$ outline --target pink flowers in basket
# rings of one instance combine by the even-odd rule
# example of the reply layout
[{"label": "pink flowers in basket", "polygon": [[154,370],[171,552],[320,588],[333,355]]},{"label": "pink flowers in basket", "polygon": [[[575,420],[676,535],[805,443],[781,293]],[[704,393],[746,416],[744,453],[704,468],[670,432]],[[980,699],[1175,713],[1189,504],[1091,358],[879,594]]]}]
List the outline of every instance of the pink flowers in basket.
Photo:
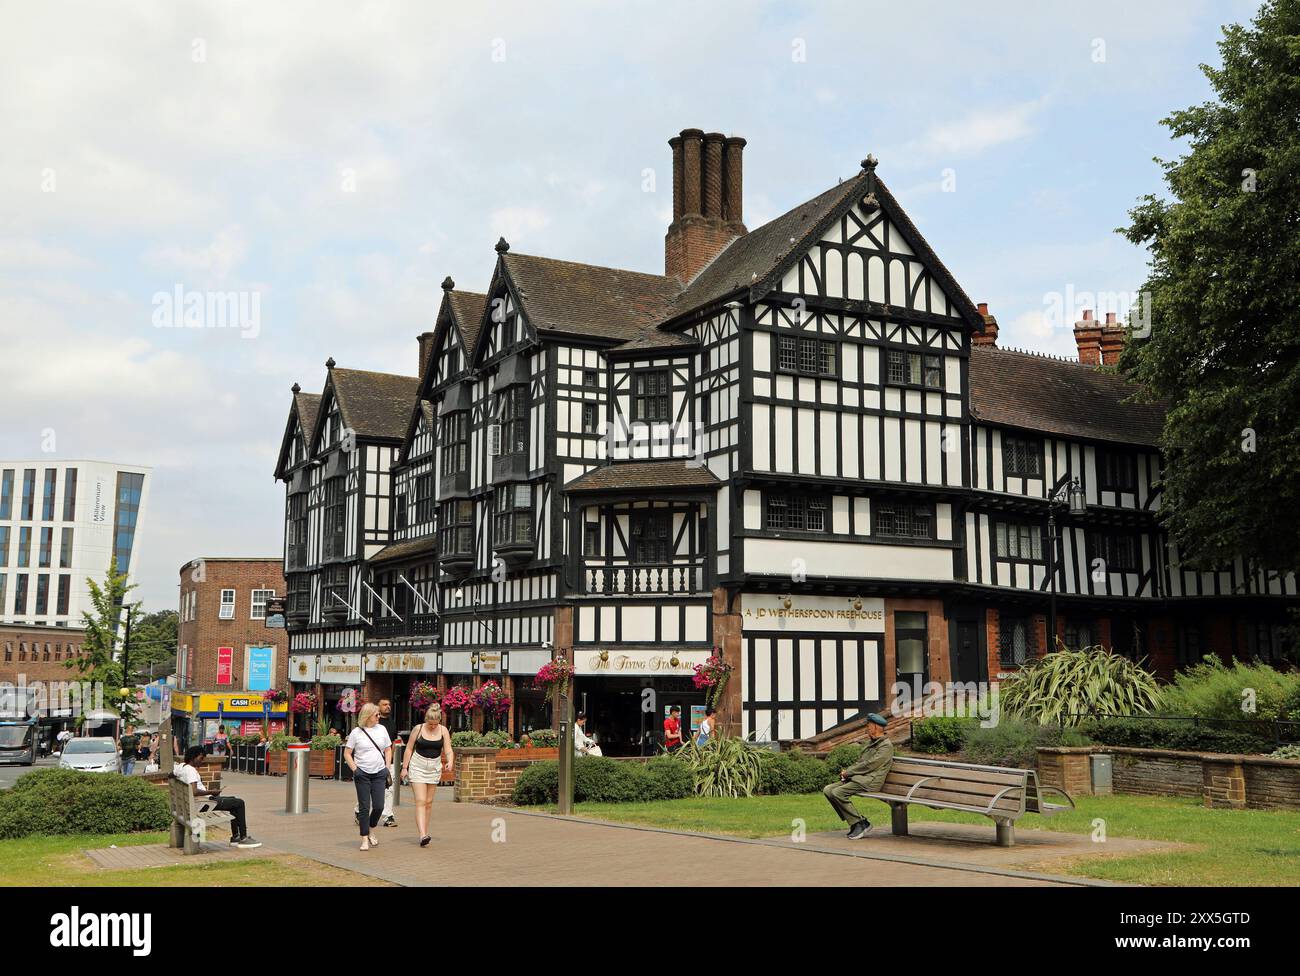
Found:
[{"label": "pink flowers in basket", "polygon": [[411,706],[417,710],[422,711],[440,700],[440,693],[435,682],[425,680],[413,679],[410,686],[409,698]]},{"label": "pink flowers in basket", "polygon": [[511,704],[511,698],[498,683],[493,680],[488,680],[472,694],[473,704],[486,714],[493,715],[500,715],[508,712]]},{"label": "pink flowers in basket", "polygon": [[474,707],[474,698],[472,693],[465,687],[461,685],[453,685],[446,690],[441,698],[444,709],[451,711],[466,711]]},{"label": "pink flowers in basket", "polygon": [[299,692],[293,699],[290,705],[290,711],[296,713],[311,713],[316,711],[317,705],[317,701],[316,697],[313,693],[305,692]]},{"label": "pink flowers in basket", "polygon": [[539,669],[534,681],[535,687],[544,690],[548,700],[554,701],[557,696],[566,696],[572,676],[572,666],[566,658],[556,657]]},{"label": "pink flowers in basket", "polygon": [[716,706],[734,668],[723,660],[719,652],[716,648],[705,663],[694,665],[693,685],[697,688],[707,689],[706,696],[708,704]]}]

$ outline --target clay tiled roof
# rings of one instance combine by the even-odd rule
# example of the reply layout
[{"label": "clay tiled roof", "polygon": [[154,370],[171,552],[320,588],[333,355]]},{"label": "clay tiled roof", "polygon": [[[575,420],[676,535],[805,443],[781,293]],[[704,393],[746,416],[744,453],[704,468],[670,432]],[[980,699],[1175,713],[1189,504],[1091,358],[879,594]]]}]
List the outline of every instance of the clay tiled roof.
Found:
[{"label": "clay tiled roof", "polygon": [[720,483],[718,478],[705,466],[682,460],[665,461],[637,461],[619,462],[598,467],[575,479],[565,486],[565,491],[599,491],[649,489],[714,487]]},{"label": "clay tiled roof", "polygon": [[974,420],[1063,436],[1116,442],[1157,447],[1165,413],[1164,405],[1135,401],[1139,388],[1119,374],[1065,360],[976,344],[971,350],[970,381],[971,412]]},{"label": "clay tiled roof", "polygon": [[450,308],[462,337],[463,349],[474,349],[487,302],[487,296],[483,294],[452,289],[447,292]]},{"label": "clay tiled roof", "polygon": [[418,394],[419,380],[415,377],[333,367],[330,373],[344,425],[363,437],[403,439]]},{"label": "clay tiled roof", "polygon": [[302,392],[297,392],[294,397],[299,422],[303,431],[304,443],[311,444],[321,400],[321,395]]},{"label": "clay tiled roof", "polygon": [[402,560],[427,555],[433,555],[436,551],[436,537],[431,535],[415,539],[405,540],[387,545],[367,561],[372,563]]},{"label": "clay tiled roof", "polygon": [[543,332],[599,337],[624,341],[637,339],[665,319],[681,286],[669,277],[508,252],[503,255],[504,268],[520,297],[524,313],[534,329]]}]

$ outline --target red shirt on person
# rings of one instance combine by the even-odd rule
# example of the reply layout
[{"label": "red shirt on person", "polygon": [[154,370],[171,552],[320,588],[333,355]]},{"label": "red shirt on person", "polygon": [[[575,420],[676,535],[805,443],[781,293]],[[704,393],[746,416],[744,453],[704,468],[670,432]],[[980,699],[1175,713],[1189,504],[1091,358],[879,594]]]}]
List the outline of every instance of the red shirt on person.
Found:
[{"label": "red shirt on person", "polygon": [[665,746],[670,748],[681,744],[680,719],[673,717],[669,717],[664,722]]}]

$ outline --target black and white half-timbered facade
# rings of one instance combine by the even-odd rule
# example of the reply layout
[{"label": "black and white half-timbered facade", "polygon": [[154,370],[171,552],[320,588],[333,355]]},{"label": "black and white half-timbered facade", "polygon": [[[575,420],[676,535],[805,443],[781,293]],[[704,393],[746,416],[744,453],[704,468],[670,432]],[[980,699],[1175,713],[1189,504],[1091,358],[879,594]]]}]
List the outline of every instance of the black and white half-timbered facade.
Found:
[{"label": "black and white half-timbered facade", "polygon": [[[996,320],[971,302],[866,159],[860,172],[753,231],[742,224],[741,140],[689,129],[673,139],[673,213],[662,276],[516,253],[500,240],[485,294],[459,290],[448,277],[433,331],[420,335],[419,378],[331,368],[319,397],[296,390],[276,476],[286,484],[285,568],[290,597],[291,680],[331,687],[366,683],[366,692],[405,703],[411,677],[464,686],[497,679],[514,697],[513,728],[550,722],[530,679],[554,653],[573,661],[578,701],[612,755],[651,748],[663,706],[700,704],[691,669],[717,651],[734,669],[722,712],[733,729],[759,740],[807,738],[897,699],[896,683],[990,682],[1048,650],[1047,607],[1055,589],[1057,638],[1072,648],[1101,644],[1148,662],[1163,677],[1207,653],[1280,661],[1283,614],[1298,598],[1295,577],[1237,565],[1215,573],[1186,570],[1159,525],[1161,407],[1132,401],[1133,388],[1112,369],[998,348]],[[1087,503],[1071,512],[1050,500],[1076,479]],[[1076,331],[1082,347],[1102,332],[1087,315]],[[644,710],[645,688],[655,689],[656,712]],[[1056,511],[1054,560],[1047,517]]]}]

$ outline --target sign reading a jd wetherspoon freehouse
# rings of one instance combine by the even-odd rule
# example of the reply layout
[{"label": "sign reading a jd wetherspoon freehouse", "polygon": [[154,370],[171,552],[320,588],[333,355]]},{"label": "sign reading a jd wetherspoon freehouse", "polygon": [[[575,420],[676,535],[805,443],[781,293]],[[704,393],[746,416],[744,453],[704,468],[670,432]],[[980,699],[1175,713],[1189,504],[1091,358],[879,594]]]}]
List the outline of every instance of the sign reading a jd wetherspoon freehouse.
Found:
[{"label": "sign reading a jd wetherspoon freehouse", "polygon": [[883,633],[885,623],[883,598],[841,597],[745,593],[742,598],[742,630],[847,633]]}]

